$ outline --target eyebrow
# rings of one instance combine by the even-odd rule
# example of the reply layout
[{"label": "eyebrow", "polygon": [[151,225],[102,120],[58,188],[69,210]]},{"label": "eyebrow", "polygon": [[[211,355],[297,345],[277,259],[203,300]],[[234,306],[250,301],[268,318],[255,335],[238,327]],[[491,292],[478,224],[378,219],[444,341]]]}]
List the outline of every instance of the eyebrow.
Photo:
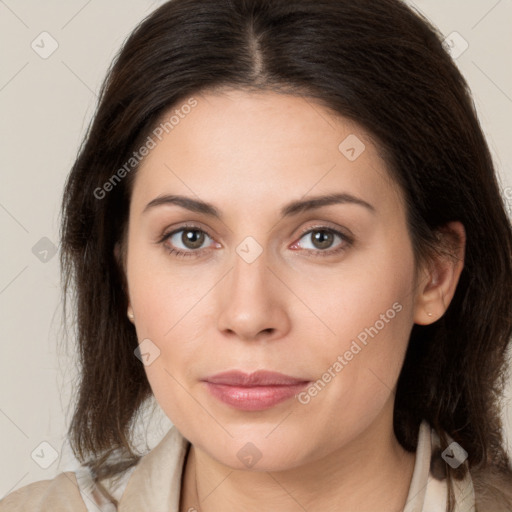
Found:
[{"label": "eyebrow", "polygon": [[[359,198],[347,193],[335,193],[326,195],[316,196],[306,200],[298,200],[292,201],[283,207],[280,213],[282,218],[292,216],[307,211],[335,204],[351,204],[358,205],[363,207],[372,213],[375,213],[375,208],[369,203]],[[143,214],[156,207],[163,205],[176,205],[193,212],[199,213],[222,220],[222,214],[215,206],[210,203],[180,195],[162,195],[149,202],[143,210]]]}]

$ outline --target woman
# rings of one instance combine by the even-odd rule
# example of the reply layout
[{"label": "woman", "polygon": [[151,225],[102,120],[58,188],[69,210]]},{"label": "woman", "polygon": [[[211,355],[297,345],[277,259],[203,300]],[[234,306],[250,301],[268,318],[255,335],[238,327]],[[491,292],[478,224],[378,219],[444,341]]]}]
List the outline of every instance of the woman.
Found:
[{"label": "woman", "polygon": [[[506,351],[511,335],[512,235],[486,142],[479,125],[466,83],[444,49],[440,35],[425,19],[397,0],[230,0],[173,0],[156,9],[130,36],[106,79],[97,113],[67,183],[63,202],[62,259],[65,292],[75,285],[77,333],[82,365],[81,387],[69,435],[82,468],[20,489],[3,500],[0,510],[224,511],[228,510],[445,511],[512,511],[512,468],[503,443],[499,404],[506,373]],[[152,395],[174,425],[158,446],[143,456],[134,452],[132,434],[136,415]]]}]

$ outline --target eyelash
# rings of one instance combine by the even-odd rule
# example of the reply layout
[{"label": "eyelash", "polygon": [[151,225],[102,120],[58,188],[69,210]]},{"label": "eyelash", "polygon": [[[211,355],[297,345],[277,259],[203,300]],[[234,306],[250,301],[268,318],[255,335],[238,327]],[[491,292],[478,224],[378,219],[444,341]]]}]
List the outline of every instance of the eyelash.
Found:
[{"label": "eyelash", "polygon": [[[306,235],[314,232],[321,231],[334,234],[341,238],[343,243],[338,247],[334,249],[328,249],[324,250],[318,249],[303,249],[309,252],[314,256],[325,257],[340,253],[353,245],[354,239],[346,234],[332,228],[325,226],[313,226],[302,232],[298,240],[302,238]],[[165,242],[170,239],[173,235],[182,231],[198,231],[203,233],[213,240],[213,237],[205,230],[196,225],[182,225],[181,227],[163,235],[157,242],[157,243],[165,246]],[[178,258],[201,255],[200,254],[208,248],[197,250],[189,250],[185,251],[178,249],[166,247],[168,254],[173,255]]]}]

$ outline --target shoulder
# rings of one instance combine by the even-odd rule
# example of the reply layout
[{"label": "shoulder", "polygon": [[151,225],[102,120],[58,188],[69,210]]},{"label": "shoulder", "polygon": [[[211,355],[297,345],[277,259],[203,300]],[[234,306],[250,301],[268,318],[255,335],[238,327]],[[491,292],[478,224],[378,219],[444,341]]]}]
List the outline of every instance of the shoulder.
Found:
[{"label": "shoulder", "polygon": [[506,475],[493,469],[473,469],[471,472],[475,493],[475,498],[476,512],[512,512],[512,475]]},{"label": "shoulder", "polygon": [[[179,497],[179,488],[185,455],[190,444],[173,426],[157,446],[141,457],[137,464],[104,479],[98,484],[94,481],[88,468],[82,466],[75,471],[63,472],[51,480],[38,481],[21,488],[5,496],[0,502],[0,512],[89,512],[114,512],[118,510],[153,510],[160,509],[162,503],[168,504],[167,509],[176,508]],[[119,507],[115,506],[117,500]]]},{"label": "shoulder", "polygon": [[88,512],[82,499],[74,472],[62,472],[53,479],[35,482],[20,488],[4,497],[0,502],[0,512],[19,512],[23,511],[38,512],[48,511],[57,512]]}]

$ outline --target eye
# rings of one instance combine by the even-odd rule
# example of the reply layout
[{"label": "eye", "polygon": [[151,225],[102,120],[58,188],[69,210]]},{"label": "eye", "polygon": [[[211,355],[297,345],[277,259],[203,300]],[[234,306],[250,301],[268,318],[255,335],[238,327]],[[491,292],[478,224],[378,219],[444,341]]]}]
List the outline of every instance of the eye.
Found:
[{"label": "eye", "polygon": [[[302,234],[301,238],[290,247],[294,248],[298,247],[312,252],[313,254],[321,256],[328,256],[345,250],[353,244],[353,239],[347,235],[336,230],[325,226],[319,226],[309,230]],[[311,240],[310,247],[305,247],[304,244],[300,242],[301,239]],[[337,238],[340,242],[333,249],[332,247],[336,240]]]},{"label": "eye", "polygon": [[[353,244],[353,238],[335,229],[324,226],[318,226],[303,233],[300,239],[291,246],[292,249],[303,249],[315,256],[327,256],[335,254],[345,250]],[[208,249],[213,239],[206,231],[195,225],[186,225],[165,234],[157,243],[163,244],[168,253],[178,257],[198,256]],[[301,240],[309,238],[311,247],[305,247]],[[332,247],[338,238],[339,242],[333,249]],[[215,241],[215,247],[222,247]]]},{"label": "eye", "polygon": [[196,256],[209,246],[203,247],[203,246],[208,239],[212,240],[212,239],[207,232],[195,225],[187,225],[173,231],[164,235],[158,242],[164,245],[167,249],[169,254],[173,254],[178,257]]}]

